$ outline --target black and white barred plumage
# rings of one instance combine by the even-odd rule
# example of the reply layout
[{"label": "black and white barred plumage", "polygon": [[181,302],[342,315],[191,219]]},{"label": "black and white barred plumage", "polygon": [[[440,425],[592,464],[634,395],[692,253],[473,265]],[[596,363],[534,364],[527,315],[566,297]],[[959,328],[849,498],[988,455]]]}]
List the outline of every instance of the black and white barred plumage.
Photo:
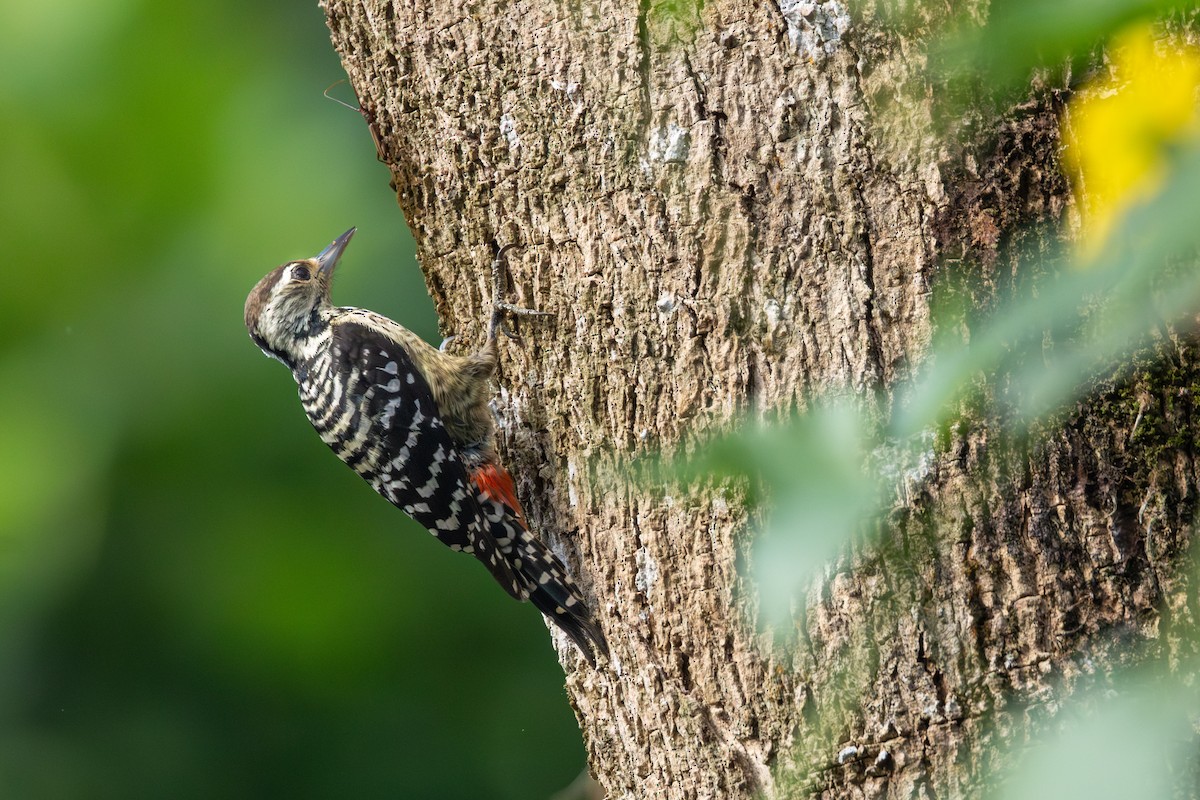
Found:
[{"label": "black and white barred plumage", "polygon": [[247,298],[245,317],[250,336],[263,352],[288,366],[297,382],[304,411],[324,442],[382,496],[412,517],[450,548],[476,556],[513,598],[530,601],[569,636],[593,665],[596,652],[607,654],[607,644],[577,588],[555,555],[528,530],[509,475],[496,459],[487,384],[496,367],[495,329],[482,350],[466,358],[442,353],[390,319],[362,309],[333,307],[328,300],[332,273],[354,230],[349,230],[315,258],[282,265],[263,278]]}]

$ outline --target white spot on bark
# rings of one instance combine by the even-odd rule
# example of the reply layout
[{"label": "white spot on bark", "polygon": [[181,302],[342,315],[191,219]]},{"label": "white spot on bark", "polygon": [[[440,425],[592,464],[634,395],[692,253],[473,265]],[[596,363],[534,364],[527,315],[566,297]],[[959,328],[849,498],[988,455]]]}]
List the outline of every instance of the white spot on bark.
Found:
[{"label": "white spot on bark", "polygon": [[860,751],[856,746],[851,745],[840,751],[837,756],[837,761],[838,765],[846,763],[849,760],[858,756]]},{"label": "white spot on bark", "polygon": [[676,298],[669,292],[663,292],[656,302],[656,306],[661,313],[665,314],[669,314],[675,310],[676,306]]},{"label": "white spot on bark", "polygon": [[781,305],[776,299],[769,299],[764,306],[764,311],[768,325],[772,330],[778,326],[781,318]]},{"label": "white spot on bark", "polygon": [[645,547],[640,547],[635,554],[635,560],[637,567],[635,578],[635,586],[638,591],[645,594],[652,588],[659,578],[659,569],[657,563]]},{"label": "white spot on bark", "polygon": [[569,506],[573,508],[578,507],[578,495],[575,489],[575,481],[577,470],[575,463],[569,460],[567,465],[568,473],[568,478],[567,489]]},{"label": "white spot on bark", "polygon": [[690,147],[690,131],[671,122],[668,126],[655,129],[650,136],[648,151],[648,158],[650,162],[681,163],[686,161]]},{"label": "white spot on bark", "polygon": [[837,0],[828,0],[824,2],[813,2],[809,0],[781,0],[780,7],[787,24],[789,38],[793,47],[803,56],[818,63],[837,49],[841,38],[851,25],[851,18],[845,6]]},{"label": "white spot on bark", "polygon": [[501,134],[507,141],[510,150],[517,150],[520,146],[520,140],[515,127],[515,123],[512,117],[505,113],[500,119],[499,128]]},{"label": "white spot on bark", "polygon": [[572,81],[562,82],[551,78],[550,84],[553,89],[564,92],[571,101],[578,101],[579,86],[578,82]]}]

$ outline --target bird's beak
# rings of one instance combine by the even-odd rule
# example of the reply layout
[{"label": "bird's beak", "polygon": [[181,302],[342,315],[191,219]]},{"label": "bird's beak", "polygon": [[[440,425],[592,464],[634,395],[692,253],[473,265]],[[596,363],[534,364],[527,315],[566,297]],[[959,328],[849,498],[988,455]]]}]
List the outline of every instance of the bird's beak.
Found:
[{"label": "bird's beak", "polygon": [[349,242],[357,229],[352,227],[336,239],[314,258],[318,265],[319,274],[327,281],[331,278],[332,274]]}]

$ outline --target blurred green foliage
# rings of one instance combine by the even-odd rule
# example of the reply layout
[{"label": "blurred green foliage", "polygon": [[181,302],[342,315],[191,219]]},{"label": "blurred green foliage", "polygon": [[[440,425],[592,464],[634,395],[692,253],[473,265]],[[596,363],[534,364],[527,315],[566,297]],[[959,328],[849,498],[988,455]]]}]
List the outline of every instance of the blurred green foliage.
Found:
[{"label": "blurred green foliage", "polygon": [[1030,798],[1054,798],[1058,800],[1126,800],[1133,797],[1154,800],[1195,797],[1200,775],[1196,759],[1196,720],[1200,710],[1200,698],[1186,673],[1195,671],[1195,663],[1168,671],[1161,665],[1120,675],[1117,684],[1120,690],[1104,689],[1082,692],[1063,707],[1051,730],[1044,732],[1015,758],[1017,766],[992,785],[985,796],[993,800],[1026,800]]},{"label": "blurred green foliage", "polygon": [[0,5],[0,168],[6,266],[0,297],[0,798],[322,797],[537,798],[569,783],[582,765],[582,747],[543,622],[531,607],[512,603],[475,561],[446,552],[336,461],[307,426],[286,370],[263,358],[244,333],[241,305],[260,276],[285,259],[312,255],[351,224],[361,227],[338,278],[335,301],[373,307],[436,341],[436,323],[403,221],[362,118],[321,95],[342,73],[315,2],[159,4],[145,0],[47,0]]},{"label": "blurred green foliage", "polygon": [[[934,63],[943,66],[946,76],[979,80],[978,85],[990,91],[1023,91],[1028,85],[1030,72],[1036,68],[1058,69],[1068,63],[1082,64],[1082,59],[1115,33],[1136,21],[1151,19],[1171,13],[1185,13],[1196,5],[1193,0],[994,0],[981,12],[977,7],[952,25],[955,30],[940,38],[932,49]],[[987,24],[979,25],[976,16],[983,13]]]}]

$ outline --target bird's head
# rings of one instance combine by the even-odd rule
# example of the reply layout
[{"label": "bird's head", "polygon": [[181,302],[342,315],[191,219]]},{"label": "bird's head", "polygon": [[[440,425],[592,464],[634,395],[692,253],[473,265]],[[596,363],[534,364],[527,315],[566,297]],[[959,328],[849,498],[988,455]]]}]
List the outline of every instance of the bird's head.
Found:
[{"label": "bird's head", "polygon": [[265,353],[290,365],[296,361],[305,342],[317,334],[327,325],[333,271],[356,229],[352,228],[336,239],[316,257],[286,263],[276,268],[261,279],[248,296],[245,306],[245,322],[251,338]]}]

